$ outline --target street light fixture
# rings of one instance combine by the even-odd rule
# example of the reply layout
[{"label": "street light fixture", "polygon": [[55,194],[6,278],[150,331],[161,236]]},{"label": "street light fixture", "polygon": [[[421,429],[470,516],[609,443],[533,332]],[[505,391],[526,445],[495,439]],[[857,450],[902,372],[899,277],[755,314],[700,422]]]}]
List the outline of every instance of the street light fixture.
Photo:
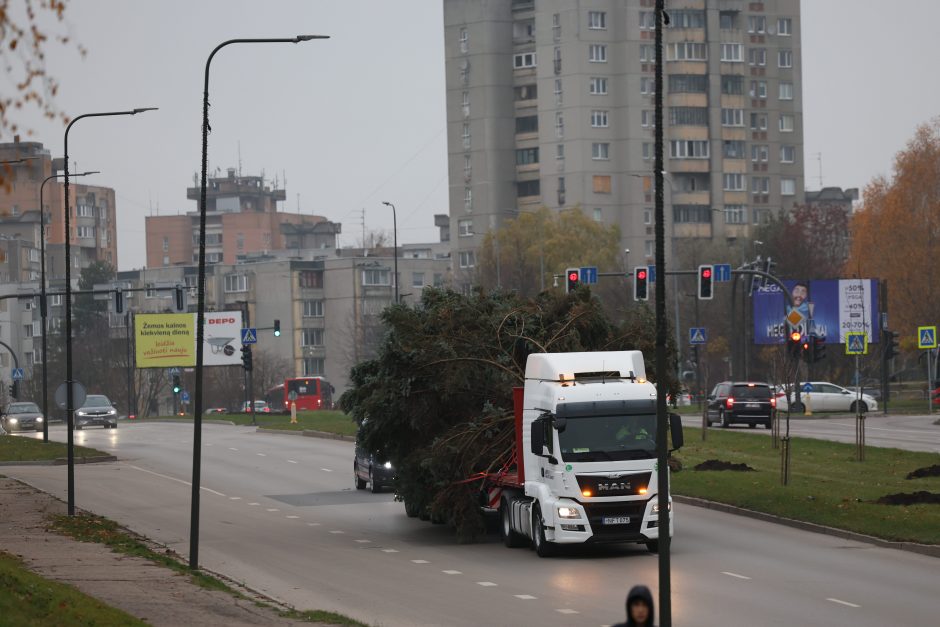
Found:
[{"label": "street light fixture", "polygon": [[393,212],[393,236],[394,258],[394,272],[395,294],[395,303],[399,304],[400,300],[399,291],[398,266],[397,227],[397,221],[395,205],[387,201],[383,201],[383,205],[391,207]]},{"label": "street light fixture", "polygon": [[205,295],[205,250],[206,230],[207,158],[209,123],[209,81],[211,61],[217,52],[228,45],[243,43],[298,43],[318,39],[328,39],[330,36],[316,35],[301,35],[291,38],[243,38],[227,40],[216,46],[209,55],[205,64],[202,137],[200,211],[197,296],[196,345],[196,365],[194,395],[194,434],[192,479],[190,549],[190,568],[198,570],[198,549],[201,435],[203,388],[202,373],[204,349]]},{"label": "street light fixture", "polygon": [[69,172],[68,135],[73,125],[82,118],[132,115],[157,109],[150,107],[125,111],[99,112],[80,115],[71,120],[65,131],[64,138],[64,206],[65,278],[66,288],[65,301],[66,347],[67,426],[68,470],[68,515],[73,517],[75,513],[74,492],[74,399],[72,357],[71,293],[71,269],[72,263],[70,245],[71,236],[70,229]]},{"label": "street light fixture", "polygon": [[[43,441],[48,443],[48,426],[49,418],[47,393],[48,389],[47,337],[47,323],[48,311],[47,298],[45,240],[46,242],[45,226],[46,216],[43,197],[45,184],[50,180],[66,176],[62,174],[54,174],[44,179],[40,186],[40,198],[39,202],[40,226],[41,285],[40,308],[40,314],[42,330],[41,348],[42,352],[42,409],[45,419],[43,423]],[[99,171],[88,171],[81,173],[75,174],[76,177],[100,173]]]}]

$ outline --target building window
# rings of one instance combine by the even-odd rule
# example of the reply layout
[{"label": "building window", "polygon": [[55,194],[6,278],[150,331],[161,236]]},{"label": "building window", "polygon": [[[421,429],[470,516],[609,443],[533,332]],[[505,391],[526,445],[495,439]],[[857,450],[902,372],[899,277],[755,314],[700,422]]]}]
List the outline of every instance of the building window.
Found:
[{"label": "building window", "polygon": [[301,345],[305,347],[315,346],[319,347],[324,345],[324,329],[315,328],[317,329],[307,328],[309,329],[303,329],[301,335]]},{"label": "building window", "polygon": [[386,268],[375,268],[373,269],[364,269],[362,272],[362,286],[391,286],[391,272]]},{"label": "building window", "polygon": [[795,146],[784,145],[780,147],[780,163],[795,163]]},{"label": "building window", "polygon": [[770,188],[770,181],[769,177],[752,177],[752,192],[754,195],[765,194],[769,194]]},{"label": "building window", "polygon": [[655,13],[651,11],[639,11],[639,30],[655,30]]},{"label": "building window", "polygon": [[323,288],[324,284],[323,271],[304,270],[298,273],[299,281],[299,288]]},{"label": "building window", "polygon": [[469,149],[471,146],[470,123],[463,123],[462,128],[462,140],[464,149]]},{"label": "building window", "polygon": [[607,50],[606,45],[600,44],[591,44],[589,47],[589,61],[596,63],[607,63]]},{"label": "building window", "polygon": [[470,100],[468,91],[462,91],[462,112],[464,117],[467,118],[470,116]]},{"label": "building window", "polygon": [[53,307],[62,306],[63,300],[62,295],[59,294],[55,295],[48,295],[49,301],[49,305]]},{"label": "building window", "polygon": [[688,158],[701,159],[707,159],[709,156],[709,143],[705,140],[672,140],[670,143],[670,157],[682,159]]},{"label": "building window", "polygon": [[163,252],[168,252],[169,250],[169,238],[167,237],[163,237]]},{"label": "building window", "polygon": [[595,128],[604,128],[608,127],[608,111],[604,110],[591,110],[591,126]]},{"label": "building window", "polygon": [[560,47],[555,47],[553,53],[553,64],[554,72],[556,75],[561,73],[562,67],[562,55]]},{"label": "building window", "polygon": [[411,284],[413,288],[422,288],[424,285],[425,278],[424,280],[425,274],[422,272],[413,272],[412,275],[412,282]]},{"label": "building window", "polygon": [[748,61],[750,66],[766,66],[766,48],[750,48],[748,51]]},{"label": "building window", "polygon": [[593,193],[611,194],[611,176],[607,175],[593,175]]},{"label": "building window", "polygon": [[719,25],[721,30],[734,30],[737,26],[737,11],[719,11]]},{"label": "building window", "polygon": [[683,29],[696,28],[705,28],[705,12],[701,10],[696,10],[669,10],[669,28]]},{"label": "building window", "polygon": [[705,107],[671,107],[669,111],[670,125],[675,126],[683,125],[700,126],[708,126],[708,109]]},{"label": "building window", "polygon": [[764,99],[767,97],[767,81],[751,81],[750,86],[750,90],[749,94],[751,98],[755,98]]},{"label": "building window", "polygon": [[685,192],[708,191],[710,188],[710,179],[708,174],[683,174],[681,175],[675,175],[676,184],[680,191]]},{"label": "building window", "polygon": [[470,155],[466,154],[464,157],[464,174],[465,180],[470,180],[472,173],[472,160]]},{"label": "building window", "polygon": [[599,223],[603,221],[603,213],[601,208],[594,208],[593,211],[593,219],[594,221]]},{"label": "building window", "polygon": [[459,38],[460,50],[463,54],[468,52],[468,32],[466,28],[460,28],[459,33]]},{"label": "building window", "polygon": [[708,77],[705,75],[677,75],[668,75],[668,88],[671,93],[706,93],[708,88]]},{"label": "building window", "polygon": [[644,142],[642,145],[642,156],[643,160],[648,160],[652,159],[652,143]]},{"label": "building window", "polygon": [[674,223],[687,223],[710,224],[712,211],[710,206],[706,205],[675,205],[673,209],[673,219]]},{"label": "building window", "polygon": [[779,100],[793,100],[793,84],[788,82],[781,82],[779,85]]},{"label": "building window", "polygon": [[555,122],[556,136],[561,139],[564,135],[564,119],[562,113],[558,112],[555,116]]},{"label": "building window", "polygon": [[769,159],[769,149],[768,145],[762,144],[751,144],[751,158],[752,162],[767,162]]},{"label": "building window", "polygon": [[519,117],[515,119],[515,130],[517,134],[530,133],[538,132],[538,116],[525,116],[523,117]]},{"label": "building window", "polygon": [[552,16],[552,25],[553,37],[555,41],[559,41],[561,37],[561,22],[559,13],[554,13]]},{"label": "building window", "polygon": [[769,209],[765,208],[753,208],[753,224],[758,225],[766,225],[770,223],[771,213]]},{"label": "building window", "polygon": [[226,275],[224,278],[224,289],[226,293],[243,292],[248,291],[248,276],[239,274],[237,275]]},{"label": "building window", "polygon": [[641,76],[640,79],[640,90],[641,94],[648,95],[655,95],[655,80],[653,77]]},{"label": "building window", "polygon": [[744,127],[744,109],[735,109],[723,108],[721,111],[722,125],[732,127]]},{"label": "building window", "polygon": [[324,317],[324,300],[303,300],[303,317]]},{"label": "building window", "polygon": [[167,266],[170,265],[170,258],[168,255],[164,255],[163,258],[163,266]]},{"label": "building window", "polygon": [[322,358],[303,358],[303,376],[321,376],[325,375],[325,360]]},{"label": "building window", "polygon": [[723,43],[721,46],[721,62],[743,62],[742,51],[742,44],[738,43]]},{"label": "building window", "polygon": [[458,254],[458,262],[460,268],[471,268],[475,266],[475,256],[474,251],[460,251]]},{"label": "building window", "polygon": [[748,17],[748,33],[764,34],[766,31],[766,17],[762,15],[753,15]]},{"label": "building window", "polygon": [[76,217],[94,217],[95,215],[94,206],[82,203],[77,205],[76,210]]},{"label": "building window", "polygon": [[565,160],[565,153],[564,144],[560,143],[556,145],[556,160]]},{"label": "building window", "polygon": [[644,250],[646,258],[650,258],[654,256],[654,240],[646,240],[644,246]]},{"label": "building window", "polygon": [[[514,97],[515,101],[523,101],[535,99],[537,98],[537,84],[530,84],[528,85],[523,85],[514,87]],[[467,95],[466,100],[466,104],[469,104],[469,97],[466,91],[464,94]]]},{"label": "building window", "polygon": [[592,159],[597,160],[609,160],[609,143],[603,142],[596,142],[592,144]]},{"label": "building window", "polygon": [[458,222],[458,237],[466,237],[473,236],[472,219],[459,219]]},{"label": "building window", "polygon": [[790,114],[781,114],[779,121],[779,128],[780,132],[794,132],[794,116]]},{"label": "building window", "polygon": [[703,43],[689,42],[679,42],[666,45],[666,56],[668,61],[703,61],[707,60],[707,45]]},{"label": "building window", "polygon": [[536,65],[536,52],[526,52],[524,53],[518,53],[514,55],[513,65],[514,69],[534,68]]},{"label": "building window", "polygon": [[767,114],[763,113],[750,113],[750,130],[767,130],[768,126],[768,119]]},{"label": "building window", "polygon": [[643,225],[653,225],[653,215],[654,213],[652,208],[644,208],[643,213]]},{"label": "building window", "polygon": [[744,174],[738,173],[725,173],[723,176],[723,189],[726,191],[746,191],[746,186]]},{"label": "building window", "polygon": [[743,205],[725,205],[724,210],[724,219],[726,224],[746,224],[747,220],[747,208]]},{"label": "building window", "polygon": [[593,95],[606,95],[608,92],[608,87],[607,78],[603,77],[591,77],[589,81],[589,93]]},{"label": "building window", "polygon": [[777,34],[781,36],[788,36],[792,35],[792,18],[779,18],[777,21]]},{"label": "building window", "polygon": [[723,140],[723,155],[725,158],[736,159],[745,159],[745,142],[740,140]]},{"label": "building window", "polygon": [[640,44],[640,61],[646,63],[651,63],[655,62],[655,49],[654,45],[650,44]]},{"label": "building window", "polygon": [[796,194],[796,180],[791,178],[782,178],[781,181],[781,195],[786,196],[792,196]]},{"label": "building window", "polygon": [[83,239],[94,239],[95,235],[95,227],[87,226],[77,226],[77,234],[78,238]]},{"label": "building window", "polygon": [[472,189],[469,187],[464,187],[464,199],[465,211],[472,211]]},{"label": "building window", "polygon": [[516,165],[520,165],[539,164],[539,147],[534,148],[518,149],[515,151],[516,159]]},{"label": "building window", "polygon": [[588,29],[606,29],[606,13],[602,11],[588,11]]},{"label": "building window", "polygon": [[561,79],[554,79],[554,90],[555,102],[556,106],[560,106],[563,102],[562,81]]},{"label": "building window", "polygon": [[517,182],[517,197],[521,197],[536,196],[540,195],[540,182],[537,178],[536,180],[526,181],[521,181]]},{"label": "building window", "polygon": [[[731,95],[743,95],[744,91],[744,80],[743,76],[737,75],[721,75],[721,90],[722,94]],[[703,76],[702,78],[707,78]]]},{"label": "building window", "polygon": [[29,338],[33,337],[34,325],[32,323],[24,325],[23,330],[24,328],[24,337]]},{"label": "building window", "polygon": [[792,68],[792,50],[787,49],[783,49],[778,51],[778,68]]}]

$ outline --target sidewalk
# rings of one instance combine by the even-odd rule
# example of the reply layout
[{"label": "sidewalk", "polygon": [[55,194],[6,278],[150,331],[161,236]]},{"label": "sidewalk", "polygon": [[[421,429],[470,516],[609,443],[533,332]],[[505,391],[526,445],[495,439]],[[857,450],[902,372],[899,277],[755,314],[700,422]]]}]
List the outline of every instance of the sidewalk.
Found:
[{"label": "sidewalk", "polygon": [[82,542],[47,530],[46,516],[67,513],[66,503],[17,481],[0,476],[0,550],[18,556],[30,570],[48,579],[70,584],[84,593],[156,626],[177,627],[181,625],[225,625],[229,627],[253,625],[324,625],[282,618],[274,608],[256,606],[256,601],[272,603],[244,589],[239,590],[249,598],[239,599],[226,592],[206,590],[191,582],[189,578],[145,559],[118,554],[101,544]]}]

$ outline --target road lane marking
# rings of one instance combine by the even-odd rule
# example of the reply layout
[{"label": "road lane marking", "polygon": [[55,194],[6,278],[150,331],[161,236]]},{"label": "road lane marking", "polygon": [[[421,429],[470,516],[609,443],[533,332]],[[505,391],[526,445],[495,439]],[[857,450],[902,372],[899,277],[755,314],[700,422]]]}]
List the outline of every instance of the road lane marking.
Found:
[{"label": "road lane marking", "polygon": [[[130,468],[146,473],[186,485],[191,486],[191,482],[176,478],[171,476],[156,472],[132,465]],[[225,498],[226,495],[222,493],[203,486],[200,489]]]},{"label": "road lane marking", "polygon": [[294,460],[288,459],[287,461],[288,463],[297,464],[298,462]]},{"label": "road lane marking", "polygon": [[430,562],[426,560],[422,560],[418,559],[420,560],[411,560],[412,563],[419,564],[426,564],[430,563]]},{"label": "road lane marking", "polygon": [[300,517],[296,515],[287,515],[286,518],[289,519],[299,519]]},{"label": "road lane marking", "polygon": [[230,447],[229,446],[229,450],[233,451],[237,451],[239,450],[238,448]]},{"label": "road lane marking", "polygon": [[342,530],[331,530],[330,533],[333,534],[343,534],[346,532]]},{"label": "road lane marking", "polygon": [[203,486],[202,485],[201,489],[219,496],[223,497],[227,496],[226,495],[222,493]]},{"label": "road lane marking", "polygon": [[720,571],[725,575],[737,578],[746,580],[750,580],[752,578],[750,577],[731,572],[725,571]]},{"label": "road lane marking", "polygon": [[262,453],[258,452],[260,453],[256,453],[257,456],[266,456],[266,454]]},{"label": "road lane marking", "polygon": [[497,583],[487,581],[484,581],[480,582],[475,582],[479,585],[485,587],[494,587],[498,585]]},{"label": "road lane marking", "polygon": [[568,608],[559,608],[561,609],[556,609],[556,612],[564,614],[576,614],[580,613],[576,610],[575,610]]},{"label": "road lane marking", "polygon": [[522,595],[513,595],[517,598],[521,600],[535,600],[538,598],[537,597],[530,595],[524,594],[520,594]]},{"label": "road lane marking", "polygon": [[370,543],[371,541],[372,540],[364,539],[356,539],[355,542],[358,543]]},{"label": "road lane marking", "polygon": [[453,570],[443,570],[442,573],[450,575],[459,575],[463,573],[461,571]]},{"label": "road lane marking", "polygon": [[235,500],[241,500],[242,497],[234,496],[230,497],[229,498],[229,499],[234,501]]},{"label": "road lane marking", "polygon": [[266,511],[271,512],[277,512],[280,510],[277,508],[267,508]]},{"label": "road lane marking", "polygon": [[251,502],[247,504],[250,506],[258,506],[261,504],[256,502],[255,502]]},{"label": "road lane marking", "polygon": [[826,600],[832,602],[850,607],[856,608],[860,608],[861,606],[856,604],[841,600],[834,598],[826,598]]},{"label": "road lane marking", "polygon": [[326,468],[321,468],[322,471],[329,472],[333,472],[333,470]]},{"label": "road lane marking", "polygon": [[389,553],[397,553],[400,551],[393,549],[382,549],[382,552]]},{"label": "road lane marking", "polygon": [[311,522],[307,522],[309,523],[305,523],[309,526],[320,526],[320,523]]}]

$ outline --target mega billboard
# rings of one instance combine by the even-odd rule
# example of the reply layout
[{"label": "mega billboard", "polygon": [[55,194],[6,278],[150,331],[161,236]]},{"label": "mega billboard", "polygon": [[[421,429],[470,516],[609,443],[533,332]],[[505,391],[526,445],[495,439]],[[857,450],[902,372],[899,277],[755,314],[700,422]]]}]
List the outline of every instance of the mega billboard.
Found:
[{"label": "mega billboard", "polygon": [[[180,313],[176,314],[135,314],[136,364],[138,368],[194,367],[196,363],[196,313]],[[221,312],[209,312],[205,314],[203,364],[209,366],[241,365],[241,339],[242,311]]]},{"label": "mega billboard", "polygon": [[804,334],[814,333],[825,337],[828,344],[844,344],[846,334],[852,332],[866,332],[870,343],[877,343],[880,333],[878,301],[878,281],[871,279],[838,279],[840,280],[783,281],[793,298],[794,307],[787,305],[783,294],[777,284],[767,285],[755,291],[753,297],[754,340],[756,344],[782,344],[791,330],[795,329]]}]

